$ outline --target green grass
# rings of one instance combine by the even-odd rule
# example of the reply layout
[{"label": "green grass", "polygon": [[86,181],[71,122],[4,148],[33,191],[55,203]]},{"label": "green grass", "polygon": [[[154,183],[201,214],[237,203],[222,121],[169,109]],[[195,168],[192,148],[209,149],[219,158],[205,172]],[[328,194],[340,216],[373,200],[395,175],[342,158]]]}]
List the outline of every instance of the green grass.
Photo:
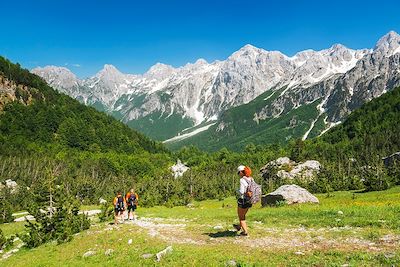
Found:
[{"label": "green grass", "polygon": [[3,232],[6,237],[10,237],[11,235],[15,235],[18,233],[22,233],[25,229],[25,222],[12,222],[14,223],[10,223],[0,224],[0,228]]},{"label": "green grass", "polygon": [[[260,203],[252,208],[248,215],[249,221],[261,221],[267,226],[283,227],[287,226],[332,227],[347,225],[357,227],[365,227],[365,226],[400,230],[400,194],[400,187],[396,187],[383,192],[370,192],[366,193],[348,192],[334,192],[329,195],[323,194],[315,195],[320,199],[321,205],[308,204],[298,205],[287,205],[275,208],[261,208]],[[195,203],[195,208],[189,211],[187,207],[176,207],[172,208],[158,207],[143,209],[141,211],[141,216],[152,216],[166,218],[191,219],[195,219],[205,223],[225,221],[236,217],[234,212],[235,206],[235,198],[229,198],[222,201],[215,200],[211,200]],[[338,211],[343,211],[343,216],[338,215]],[[336,219],[340,219],[339,223]]]},{"label": "green grass", "polygon": [[[234,260],[242,266],[339,266],[346,264],[353,266],[400,266],[400,222],[400,186],[386,191],[365,193],[349,192],[336,192],[317,195],[320,201],[320,205],[298,205],[262,208],[258,204],[250,210],[247,217],[250,230],[250,237],[242,238],[229,231],[232,223],[236,221],[236,207],[234,198],[196,202],[190,207],[183,206],[170,208],[163,207],[139,208],[137,212],[142,221],[148,220],[155,224],[154,228],[157,234],[150,235],[152,227],[124,224],[116,228],[105,223],[97,223],[91,229],[76,236],[70,243],[58,245],[51,243],[31,250],[23,249],[8,259],[1,262],[2,266],[106,266],[133,263],[137,266],[224,266],[230,260]],[[149,253],[155,254],[169,245],[173,245],[173,252],[157,263],[154,258],[144,260],[141,255]],[[7,235],[23,231],[22,224],[11,223],[0,227]],[[97,255],[87,258],[81,257],[88,250],[95,250]],[[112,256],[105,256],[104,252],[110,248],[114,249]],[[128,245],[129,238],[134,240],[133,245]],[[394,238],[386,243],[383,238]],[[221,226],[217,231],[214,226]]]}]

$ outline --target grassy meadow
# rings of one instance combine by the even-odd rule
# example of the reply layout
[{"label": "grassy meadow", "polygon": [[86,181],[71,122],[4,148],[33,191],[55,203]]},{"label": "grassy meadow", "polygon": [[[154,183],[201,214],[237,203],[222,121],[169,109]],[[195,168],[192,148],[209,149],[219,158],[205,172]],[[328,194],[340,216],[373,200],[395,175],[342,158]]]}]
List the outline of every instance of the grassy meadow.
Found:
[{"label": "grassy meadow", "polygon": [[[355,192],[337,192],[317,195],[320,201],[319,205],[297,205],[261,208],[258,204],[249,211],[247,218],[250,229],[250,237],[239,237],[233,230],[231,225],[236,221],[236,207],[234,198],[229,198],[221,201],[213,200],[192,203],[192,205],[170,208],[164,207],[138,208],[138,220],[114,226],[109,223],[100,223],[95,217],[90,229],[75,236],[71,242],[63,244],[50,243],[31,250],[23,248],[8,258],[0,261],[0,266],[114,266],[120,264],[133,264],[137,266],[225,266],[233,261],[239,266],[400,266],[400,186],[386,191],[365,193]],[[23,223],[11,223],[0,225],[5,234],[9,235],[24,231]],[[155,254],[171,245],[174,250],[157,262]],[[82,257],[88,251],[94,251],[95,255],[88,257]],[[143,254],[153,254],[150,258],[144,259]],[[104,254],[109,249],[114,251],[108,256]],[[132,244],[127,243],[131,238]],[[83,207],[89,209],[95,207]]]}]

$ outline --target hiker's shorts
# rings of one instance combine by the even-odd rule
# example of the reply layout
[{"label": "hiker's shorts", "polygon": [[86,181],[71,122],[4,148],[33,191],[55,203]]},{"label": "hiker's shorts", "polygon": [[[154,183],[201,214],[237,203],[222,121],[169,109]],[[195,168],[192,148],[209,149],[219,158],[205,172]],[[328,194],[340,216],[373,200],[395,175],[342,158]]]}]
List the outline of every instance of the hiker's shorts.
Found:
[{"label": "hiker's shorts", "polygon": [[237,202],[238,203],[238,207],[242,208],[243,209],[251,208],[252,207],[252,203],[248,200],[244,198],[239,198]]},{"label": "hiker's shorts", "polygon": [[119,215],[123,214],[124,210],[125,209],[115,208],[114,209],[114,214],[118,216]]},{"label": "hiker's shorts", "polygon": [[130,211],[134,212],[137,208],[137,205],[132,205],[127,207],[128,212],[132,212]]}]

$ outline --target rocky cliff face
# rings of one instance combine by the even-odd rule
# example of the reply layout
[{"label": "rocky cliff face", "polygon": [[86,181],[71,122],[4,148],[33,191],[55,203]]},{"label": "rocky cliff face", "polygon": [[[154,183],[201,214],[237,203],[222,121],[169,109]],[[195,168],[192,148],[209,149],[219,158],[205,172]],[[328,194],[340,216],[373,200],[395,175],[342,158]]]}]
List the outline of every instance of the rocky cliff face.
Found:
[{"label": "rocky cliff face", "polygon": [[[41,76],[51,85],[61,91],[74,97],[87,104],[110,113],[127,123],[140,119],[151,120],[151,125],[162,125],[169,118],[191,119],[193,126],[219,119],[224,111],[250,102],[265,92],[274,92],[274,100],[255,112],[258,122],[272,118],[278,118],[302,106],[318,101],[318,117],[312,118],[314,122],[322,118],[326,129],[338,123],[352,111],[364,103],[399,85],[400,36],[394,32],[390,32],[379,40],[372,50],[353,50],[338,44],[321,51],[306,50],[289,57],[277,51],[268,51],[249,45],[245,46],[225,60],[209,63],[201,59],[192,64],[177,68],[159,63],[150,68],[148,72],[142,75],[123,74],[111,65],[105,65],[103,69],[93,77],[81,81],[67,69],[56,67],[37,68],[31,71]],[[154,122],[156,116],[161,119]],[[179,133],[171,133],[171,137]],[[309,135],[304,133],[303,139]]]},{"label": "rocky cliff face", "polygon": [[36,95],[36,97],[42,97],[38,90],[22,85],[18,85],[14,82],[9,80],[0,74],[0,113],[6,104],[14,101],[18,101],[23,104],[27,105],[31,103],[33,99],[32,93]]}]

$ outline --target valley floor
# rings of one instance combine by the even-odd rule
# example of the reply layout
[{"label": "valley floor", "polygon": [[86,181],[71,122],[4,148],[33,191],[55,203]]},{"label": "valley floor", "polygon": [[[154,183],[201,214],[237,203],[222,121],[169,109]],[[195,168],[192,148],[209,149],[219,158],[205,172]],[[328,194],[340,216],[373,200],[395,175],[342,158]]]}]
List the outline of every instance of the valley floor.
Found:
[{"label": "valley floor", "polygon": [[[59,245],[52,243],[30,250],[22,248],[8,258],[0,261],[1,266],[114,266],[119,264],[141,266],[225,266],[231,264],[246,266],[400,266],[400,186],[383,192],[360,193],[352,192],[336,192],[329,194],[318,195],[320,205],[299,205],[270,208],[252,207],[247,218],[250,228],[250,237],[239,237],[232,228],[232,223],[236,222],[236,213],[235,199],[231,198],[220,201],[209,201],[197,202],[187,207],[168,208],[164,207],[139,208],[137,220],[115,226],[108,223],[98,223],[95,218],[90,229],[75,236],[71,242]],[[23,222],[0,225],[6,235],[23,231]],[[158,263],[155,255],[169,246],[173,247],[172,251],[163,256]],[[92,250],[95,254],[89,257],[82,256]]]}]

